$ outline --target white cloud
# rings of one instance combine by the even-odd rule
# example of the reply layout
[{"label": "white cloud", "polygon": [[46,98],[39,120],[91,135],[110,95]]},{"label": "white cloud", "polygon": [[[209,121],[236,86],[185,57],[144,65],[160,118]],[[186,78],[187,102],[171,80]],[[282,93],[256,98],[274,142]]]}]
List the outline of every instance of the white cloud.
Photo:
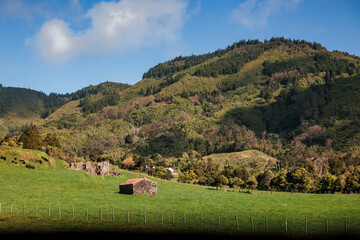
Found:
[{"label": "white cloud", "polygon": [[39,52],[43,56],[48,60],[52,62],[56,62],[59,60],[65,60],[76,52],[75,48],[77,44],[77,39],[74,37],[72,32],[64,21],[58,19],[54,19],[47,22],[43,25],[38,34],[34,38],[26,40],[26,45],[30,45],[35,47]]},{"label": "white cloud", "polygon": [[88,54],[106,54],[123,51],[124,49],[133,48],[150,45],[160,42],[172,42],[178,39],[179,34],[185,20],[185,15],[188,2],[183,0],[123,0],[119,2],[101,2],[97,4],[86,13],[85,17],[91,20],[90,27],[82,31],[74,32],[64,20],[54,19],[46,22],[35,36],[25,42],[34,47],[47,60],[53,62],[61,62],[75,55]]},{"label": "white cloud", "polygon": [[246,27],[253,29],[262,27],[268,24],[269,18],[277,14],[282,11],[288,11],[297,7],[301,0],[246,0],[244,3],[240,4],[238,8],[234,9],[231,14],[232,21],[240,24]]}]

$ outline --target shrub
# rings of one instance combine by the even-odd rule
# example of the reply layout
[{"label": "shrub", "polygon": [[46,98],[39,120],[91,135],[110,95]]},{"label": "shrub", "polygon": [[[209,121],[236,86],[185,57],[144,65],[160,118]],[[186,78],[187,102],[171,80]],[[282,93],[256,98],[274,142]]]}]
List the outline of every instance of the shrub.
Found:
[{"label": "shrub", "polygon": [[31,169],[35,169],[35,166],[31,164],[27,163],[25,166],[26,168]]}]

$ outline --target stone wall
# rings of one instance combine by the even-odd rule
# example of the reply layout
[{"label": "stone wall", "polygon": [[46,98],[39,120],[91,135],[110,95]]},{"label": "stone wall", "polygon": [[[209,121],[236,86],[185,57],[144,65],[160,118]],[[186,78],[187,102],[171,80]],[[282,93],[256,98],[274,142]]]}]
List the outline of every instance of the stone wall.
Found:
[{"label": "stone wall", "polygon": [[143,179],[145,180],[134,183],[133,190],[133,194],[147,194],[152,196],[156,196],[157,194],[157,183],[149,180],[147,179]]},{"label": "stone wall", "polygon": [[110,162],[106,161],[104,162],[100,162],[94,165],[93,164],[92,162],[88,162],[84,163],[80,162],[75,163],[71,163],[70,169],[75,170],[81,170],[86,172],[91,175],[112,176],[119,176],[122,174],[115,172],[110,172]]},{"label": "stone wall", "polygon": [[106,161],[107,162],[101,162],[96,165],[96,169],[95,170],[97,174],[97,175],[106,176],[110,176],[110,162]]},{"label": "stone wall", "polygon": [[75,170],[81,170],[86,172],[91,175],[97,175],[96,170],[95,172],[95,167],[93,166],[91,162],[81,163],[83,162],[78,162],[76,163],[71,163],[70,169]]}]

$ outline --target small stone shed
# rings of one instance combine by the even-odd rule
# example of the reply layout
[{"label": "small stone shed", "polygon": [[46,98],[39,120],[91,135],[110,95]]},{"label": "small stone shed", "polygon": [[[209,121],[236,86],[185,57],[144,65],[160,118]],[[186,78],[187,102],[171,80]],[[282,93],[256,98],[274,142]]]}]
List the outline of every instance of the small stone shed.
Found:
[{"label": "small stone shed", "polygon": [[150,180],[146,178],[132,178],[119,185],[120,191],[120,193],[127,194],[147,194],[152,196],[156,196],[157,194],[157,183]]}]

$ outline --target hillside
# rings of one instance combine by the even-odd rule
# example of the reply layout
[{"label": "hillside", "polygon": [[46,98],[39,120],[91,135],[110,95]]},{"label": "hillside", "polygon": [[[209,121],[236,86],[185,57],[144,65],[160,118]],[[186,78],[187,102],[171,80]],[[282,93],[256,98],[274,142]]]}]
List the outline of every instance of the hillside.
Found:
[{"label": "hillside", "polygon": [[29,124],[32,122],[36,122],[45,117],[55,109],[59,107],[67,101],[66,95],[50,94],[49,96],[41,92],[33,90],[22,88],[5,87],[1,86],[0,89],[0,134],[4,136],[11,132],[13,133],[19,130],[23,129],[24,125]]},{"label": "hillside", "polygon": [[95,161],[102,155],[113,155],[117,163],[121,164],[124,159],[131,156],[135,162],[135,167],[140,167],[146,164],[176,165],[177,160],[185,160],[185,155],[194,150],[201,156],[219,153],[227,153],[248,150],[257,150],[279,160],[281,167],[287,166],[291,167],[309,165],[320,175],[326,171],[335,172],[335,167],[328,164],[329,160],[339,160],[347,166],[359,164],[360,152],[359,96],[360,82],[360,58],[339,51],[328,52],[321,44],[281,38],[273,38],[262,42],[257,40],[239,41],[224,49],[201,55],[181,56],[167,62],[158,64],[145,73],[142,80],[132,86],[113,83],[104,83],[97,86],[90,86],[70,95],[68,100],[61,104],[46,117],[35,122],[43,136],[54,131],[60,140],[65,159],[69,161],[88,159]]},{"label": "hillside", "polygon": [[5,136],[10,133],[13,134],[20,130],[23,130],[24,126],[40,122],[48,117],[57,110],[69,102],[73,102],[82,99],[75,107],[81,107],[82,112],[86,112],[87,113],[97,111],[107,106],[116,105],[119,100],[119,94],[130,85],[118,83],[107,82],[94,86],[90,86],[69,94],[60,94],[52,93],[48,95],[38,91],[23,88],[3,87],[0,83],[0,136]]},{"label": "hillside", "polygon": [[21,168],[34,169],[64,169],[69,165],[65,161],[49,156],[47,153],[40,151],[30,149],[26,149],[11,147],[0,147],[0,160],[3,164],[16,166]]}]

